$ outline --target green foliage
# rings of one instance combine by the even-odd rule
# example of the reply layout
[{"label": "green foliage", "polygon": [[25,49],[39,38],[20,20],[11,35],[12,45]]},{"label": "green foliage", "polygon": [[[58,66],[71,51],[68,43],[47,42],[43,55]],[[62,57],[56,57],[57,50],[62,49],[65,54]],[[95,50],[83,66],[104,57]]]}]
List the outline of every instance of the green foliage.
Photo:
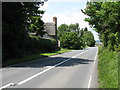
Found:
[{"label": "green foliage", "polygon": [[78,35],[80,32],[79,24],[77,23],[75,24],[71,24],[69,25],[65,24],[61,24],[58,28],[58,37],[59,39],[62,35],[63,34],[65,33],[63,32],[76,32]]},{"label": "green foliage", "polygon": [[84,30],[85,32],[88,31],[87,26]]},{"label": "green foliage", "polygon": [[[120,51],[118,54],[118,84],[120,84],[120,80],[119,82],[120,78]],[[120,89],[120,85],[118,85],[119,90]]]},{"label": "green foliage", "polygon": [[44,24],[45,23],[41,20],[40,16],[31,16],[31,21],[29,26],[28,27],[28,32],[36,33],[36,35],[40,35],[42,38],[45,33],[43,30],[44,30],[44,26],[43,28]]},{"label": "green foliage", "polygon": [[37,51],[40,52],[38,51],[43,51],[47,52],[45,51],[50,52],[55,50],[55,46],[56,42],[54,39],[49,40],[51,39],[40,39],[42,38],[35,36],[31,36],[31,34],[27,40],[28,40],[27,44],[29,44],[25,46],[28,46],[26,48],[28,52],[33,51],[30,53],[34,53],[32,52],[37,53]]},{"label": "green foliage", "polygon": [[85,44],[86,45],[92,47],[96,46],[95,45],[95,42],[93,34],[89,31],[88,32],[86,28],[85,31],[84,31],[82,36],[81,37]]},{"label": "green foliage", "polygon": [[64,32],[70,32],[69,26],[66,24],[61,24],[58,28],[58,36],[59,40],[60,38]]},{"label": "green foliage", "polygon": [[43,30],[44,23],[41,19],[43,14],[44,14],[44,11],[39,11],[38,9],[40,5],[40,2],[22,2],[24,3],[18,2],[3,2],[2,5],[3,10],[2,11],[2,17],[3,15],[2,22],[2,30],[3,28],[2,37],[3,35],[2,42],[3,47],[2,48],[3,62],[5,62],[5,60],[13,58],[20,58],[26,55],[33,54],[38,52],[42,52],[44,51],[49,52],[55,50],[55,40],[41,39],[40,37],[34,36],[29,36],[29,33],[27,32],[36,32],[36,36],[37,35],[43,36],[44,32],[43,33],[44,28]]},{"label": "green foliage", "polygon": [[82,45],[82,41],[77,35],[77,33],[73,32],[65,32],[60,38],[61,43],[61,47],[71,49],[79,49],[83,48]]},{"label": "green foliage", "polygon": [[81,31],[78,23],[74,24],[66,25],[68,24],[63,24],[58,27],[58,36],[61,42],[61,46],[65,48],[80,49],[84,48],[86,46],[91,46],[91,47],[95,45],[95,42],[93,34],[89,31],[87,30],[87,26],[85,29],[81,29]]},{"label": "green foliage", "polygon": [[[27,37],[25,42],[27,43],[24,43],[24,52],[23,50],[20,50],[21,48],[14,47],[14,50],[17,50],[15,54],[14,52],[14,56],[15,56],[17,57],[16,58],[17,58],[21,58],[27,55],[38,54],[36,53],[45,52],[51,52],[55,51],[56,41],[57,40],[51,39],[40,39],[42,38],[35,36],[33,36],[29,35],[31,36]],[[8,60],[11,58],[12,58],[12,57],[7,58],[6,57],[4,58],[5,60],[3,60],[3,63],[7,62],[5,61],[7,60],[8,63],[9,61]],[[23,45],[19,45],[22,46],[23,46]],[[5,52],[4,54],[6,54]],[[9,53],[8,55],[10,55]],[[13,57],[13,58],[15,58],[15,57]],[[13,55],[13,52],[12,53]]]},{"label": "green foliage", "polygon": [[80,28],[79,29],[79,24],[77,23],[75,24],[70,24],[69,27],[70,31],[77,32],[77,34],[79,34]]},{"label": "green foliage", "polygon": [[99,33],[101,41],[103,42],[104,46],[105,47],[109,47],[110,50],[115,50],[120,51],[120,46],[119,48],[120,40],[119,42],[120,38],[120,18],[119,20],[120,15],[119,12],[120,14],[120,2],[104,2],[106,3],[100,2],[88,2],[87,5],[86,9],[82,10],[83,13],[89,16],[89,18],[86,18],[85,21],[88,21],[91,26]]}]

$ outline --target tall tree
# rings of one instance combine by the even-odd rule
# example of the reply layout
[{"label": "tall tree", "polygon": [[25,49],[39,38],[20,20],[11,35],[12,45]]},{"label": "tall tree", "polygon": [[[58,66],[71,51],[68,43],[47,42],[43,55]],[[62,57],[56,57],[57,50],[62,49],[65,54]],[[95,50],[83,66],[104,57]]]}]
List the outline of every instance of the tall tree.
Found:
[{"label": "tall tree", "polygon": [[86,46],[94,47],[95,43],[94,37],[92,33],[93,32],[88,31],[87,28],[85,28],[83,33],[81,37],[84,42]]},{"label": "tall tree", "polygon": [[93,33],[90,31],[89,32],[86,26],[84,29],[83,27],[80,31],[81,36],[80,34],[80,36],[82,40],[86,47],[87,46],[94,47],[95,43],[95,41]]},{"label": "tall tree", "polygon": [[[3,47],[3,59],[8,58],[19,57],[23,56],[27,46],[26,45],[26,41],[28,37],[28,28],[33,21],[31,17],[35,16],[38,17],[39,15],[39,19],[36,20],[41,20],[41,15],[42,17],[43,11],[39,11],[38,9],[40,4],[42,3],[40,2],[22,2],[24,3],[18,2],[3,2],[2,5],[2,26],[3,30],[2,34],[3,38],[2,39],[3,43],[2,41]],[[37,27],[38,28],[40,29],[38,30],[42,30],[42,28]],[[39,23],[42,23],[44,22],[40,21]],[[41,26],[41,27],[44,25],[42,24]],[[37,22],[32,23],[34,24]]]},{"label": "tall tree", "polygon": [[58,37],[61,37],[63,33],[68,32],[76,32],[78,36],[80,33],[80,28],[78,23],[74,24],[70,24],[70,25],[65,24],[61,24],[58,28]]},{"label": "tall tree", "polygon": [[66,24],[61,24],[58,28],[58,39],[59,37],[59,40],[63,33],[64,34],[66,32],[70,32],[69,26]]},{"label": "tall tree", "polygon": [[[58,27],[58,32],[59,38],[61,42],[61,46],[63,47],[67,47],[65,48],[70,47],[68,48],[72,47],[73,48],[76,44],[77,49],[79,46],[79,48],[83,48],[86,46],[84,45],[90,46],[94,46],[95,44],[95,42],[93,34],[89,31],[88,32],[87,26],[85,29],[81,29],[81,31],[78,23],[75,24],[74,24],[66,25],[68,24],[63,24]],[[75,35],[75,37],[71,35],[76,34]],[[78,40],[75,39],[77,38]],[[75,42],[77,41],[78,43]],[[69,33],[70,35],[68,35]]]},{"label": "tall tree", "polygon": [[85,21],[88,21],[91,26],[99,33],[101,41],[103,41],[105,47],[109,47],[109,49],[114,50],[120,50],[120,40],[119,42],[120,36],[119,38],[120,34],[120,18],[119,20],[120,14],[119,15],[120,11],[120,2],[104,2],[106,3],[100,2],[87,2],[87,6],[86,9],[82,10],[83,13],[89,16],[89,18],[86,18]]}]

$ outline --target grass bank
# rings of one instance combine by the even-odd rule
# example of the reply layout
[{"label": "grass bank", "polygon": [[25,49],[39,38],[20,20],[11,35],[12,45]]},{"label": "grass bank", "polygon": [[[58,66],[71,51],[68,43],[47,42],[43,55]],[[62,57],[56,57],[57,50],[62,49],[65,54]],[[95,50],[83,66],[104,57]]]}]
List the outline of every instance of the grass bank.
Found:
[{"label": "grass bank", "polygon": [[45,57],[52,56],[53,55],[62,54],[63,53],[72,51],[73,50],[65,49],[61,49],[61,50],[49,53],[41,53],[32,55],[26,56],[22,58],[14,59],[10,59],[3,63],[2,62],[2,66],[7,66],[15,64],[29,61],[42,58]]},{"label": "grass bank", "polygon": [[101,47],[103,46],[99,46],[99,54],[98,52],[99,58],[98,56],[99,60],[98,67],[99,86],[101,88],[118,88],[118,52],[112,51],[110,51],[106,48]]},{"label": "grass bank", "polygon": [[120,90],[120,53],[119,51],[118,58],[118,86],[119,90]]}]

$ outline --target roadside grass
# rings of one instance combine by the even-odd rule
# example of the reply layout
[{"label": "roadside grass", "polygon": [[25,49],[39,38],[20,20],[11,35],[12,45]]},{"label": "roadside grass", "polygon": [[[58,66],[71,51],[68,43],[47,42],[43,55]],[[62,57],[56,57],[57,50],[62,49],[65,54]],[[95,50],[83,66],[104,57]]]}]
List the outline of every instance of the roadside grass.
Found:
[{"label": "roadside grass", "polygon": [[3,63],[2,64],[3,68],[5,66],[7,66],[11,65],[25,62],[38,59],[46,57],[55,55],[64,53],[72,51],[73,50],[65,49],[62,48],[61,50],[49,53],[41,53],[27,56],[23,57],[24,58],[11,59],[8,60]]},{"label": "roadside grass", "polygon": [[120,90],[120,51],[118,54],[118,86],[119,90]]},{"label": "roadside grass", "polygon": [[[99,46],[99,50],[98,57],[99,55],[98,59],[99,57],[98,68],[98,76],[99,74],[98,78],[99,76],[98,82],[99,80],[99,88],[118,88],[118,52],[112,51],[110,51],[106,48],[101,47],[103,46]],[[120,61],[120,57],[119,55],[119,59]]]}]

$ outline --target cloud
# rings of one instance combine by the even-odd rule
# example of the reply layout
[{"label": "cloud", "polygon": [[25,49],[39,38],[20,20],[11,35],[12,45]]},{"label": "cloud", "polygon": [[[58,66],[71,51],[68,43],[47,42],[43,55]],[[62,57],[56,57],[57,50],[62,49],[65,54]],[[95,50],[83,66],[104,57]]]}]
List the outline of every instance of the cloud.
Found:
[{"label": "cloud", "polygon": [[45,13],[43,17],[43,21],[47,22],[51,22],[53,17],[56,16],[58,20],[58,26],[60,26],[61,24],[65,24],[63,23],[70,25],[68,24],[72,24],[79,23],[79,24],[81,28],[88,27],[89,26],[87,22],[84,21],[84,19],[86,16],[79,10],[80,11],[75,10],[73,11],[66,11],[63,13],[58,13],[51,15],[50,15],[46,13]]}]

